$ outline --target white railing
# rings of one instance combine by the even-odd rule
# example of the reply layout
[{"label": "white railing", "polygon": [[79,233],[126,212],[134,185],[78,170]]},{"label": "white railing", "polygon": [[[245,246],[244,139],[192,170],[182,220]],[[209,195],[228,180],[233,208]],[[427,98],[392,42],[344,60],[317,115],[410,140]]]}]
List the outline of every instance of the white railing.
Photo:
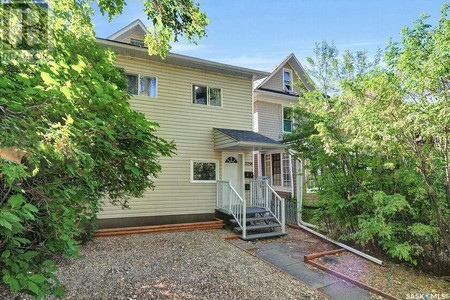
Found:
[{"label": "white railing", "polygon": [[257,180],[251,180],[251,206],[261,207],[269,210],[272,215],[282,227],[282,232],[285,233],[285,221],[286,217],[285,212],[285,199],[280,197],[273,189],[268,182],[268,180]]},{"label": "white railing", "polygon": [[242,230],[242,234],[243,238],[246,238],[246,203],[242,198],[231,185],[230,181],[217,181],[217,207],[228,210],[231,213]]}]

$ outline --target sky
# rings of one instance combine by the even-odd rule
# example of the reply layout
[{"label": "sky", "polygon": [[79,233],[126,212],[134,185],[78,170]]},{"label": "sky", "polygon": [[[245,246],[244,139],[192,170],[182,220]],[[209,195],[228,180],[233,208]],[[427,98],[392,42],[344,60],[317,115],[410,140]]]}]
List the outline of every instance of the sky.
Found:
[{"label": "sky", "polygon": [[[200,6],[210,20],[207,30],[207,36],[201,39],[196,46],[182,41],[174,44],[171,52],[264,71],[270,71],[288,55],[293,52],[304,66],[306,62],[306,57],[313,56],[314,43],[323,41],[333,41],[341,52],[347,49],[354,51],[365,50],[374,55],[378,48],[384,49],[389,38],[398,40],[400,30],[405,26],[412,26],[414,21],[423,13],[430,15],[429,22],[434,25],[439,17],[441,7],[445,1],[440,0],[272,0],[202,0]],[[105,38],[137,19],[141,19],[147,27],[151,25],[143,11],[143,1],[129,0],[123,14],[109,22],[97,12],[93,20],[95,25],[94,29],[98,37]]]}]

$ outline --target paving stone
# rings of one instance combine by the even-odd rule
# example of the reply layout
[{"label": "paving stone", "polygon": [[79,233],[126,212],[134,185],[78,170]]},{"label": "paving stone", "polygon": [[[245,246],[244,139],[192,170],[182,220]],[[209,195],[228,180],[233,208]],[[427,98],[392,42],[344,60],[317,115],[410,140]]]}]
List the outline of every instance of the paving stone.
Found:
[{"label": "paving stone", "polygon": [[352,299],[365,300],[371,300],[375,299],[371,294],[371,293],[365,290],[354,285],[348,284],[342,281],[339,281],[319,289],[318,290],[331,297],[336,300],[348,300]]},{"label": "paving stone", "polygon": [[261,251],[257,251],[255,254],[260,257],[274,265],[280,268],[297,263],[299,261],[298,260],[276,250],[277,249],[273,249],[271,250]]},{"label": "paving stone", "polygon": [[336,282],[339,280],[334,276],[330,274],[323,272],[310,269],[305,263],[300,262],[287,266],[283,270],[302,281],[310,285],[315,288],[321,288]]}]

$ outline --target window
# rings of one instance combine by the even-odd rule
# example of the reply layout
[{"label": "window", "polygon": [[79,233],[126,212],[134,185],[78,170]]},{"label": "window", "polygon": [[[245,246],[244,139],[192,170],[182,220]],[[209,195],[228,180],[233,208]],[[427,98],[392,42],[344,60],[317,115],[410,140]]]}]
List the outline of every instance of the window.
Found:
[{"label": "window", "polygon": [[231,156],[229,157],[225,160],[225,163],[238,163],[237,159],[234,157]]},{"label": "window", "polygon": [[126,79],[127,83],[127,92],[134,95],[142,95],[147,96],[153,98],[157,98],[157,78],[148,76],[133,74],[125,74]]},{"label": "window", "polygon": [[130,44],[141,47],[145,47],[144,41],[140,39],[138,39],[130,38]]},{"label": "window", "polygon": [[283,107],[283,132],[292,132],[293,116],[293,111],[292,107]]},{"label": "window", "polygon": [[156,97],[156,88],[157,84],[156,81],[157,81],[155,77],[145,76],[141,76],[140,74],[140,82],[139,95],[143,95],[148,96],[154,98]]},{"label": "window", "polygon": [[222,104],[222,93],[221,89],[217,88],[207,87],[205,86],[193,85],[193,103],[196,104],[214,106],[221,106]]},{"label": "window", "polygon": [[201,86],[195,86],[194,84],[193,89],[193,103],[198,104],[207,105],[207,87]]},{"label": "window", "polygon": [[280,153],[275,153],[277,154],[272,154],[272,184],[275,186],[282,186],[281,179],[281,164]]},{"label": "window", "polygon": [[286,153],[282,153],[282,159],[283,177],[283,186],[286,187],[290,187],[291,185],[291,178],[289,160],[289,155]]},{"label": "window", "polygon": [[221,89],[215,88],[209,88],[209,93],[210,105],[213,106],[221,106],[221,100],[222,102],[221,95]]},{"label": "window", "polygon": [[292,71],[288,69],[283,69],[283,83],[284,91],[288,92],[292,92]]},{"label": "window", "polygon": [[217,169],[218,171],[217,165],[218,165],[217,161],[213,160],[192,160],[191,163],[191,182],[215,182],[217,179]]},{"label": "window", "polygon": [[287,188],[291,187],[291,181],[289,159],[289,155],[286,153],[275,153],[271,154],[264,154],[264,166],[262,175],[268,177],[271,182],[272,186],[283,187]]},{"label": "window", "polygon": [[138,75],[129,74],[125,74],[126,79],[127,83],[127,92],[131,94],[136,95],[138,94]]}]

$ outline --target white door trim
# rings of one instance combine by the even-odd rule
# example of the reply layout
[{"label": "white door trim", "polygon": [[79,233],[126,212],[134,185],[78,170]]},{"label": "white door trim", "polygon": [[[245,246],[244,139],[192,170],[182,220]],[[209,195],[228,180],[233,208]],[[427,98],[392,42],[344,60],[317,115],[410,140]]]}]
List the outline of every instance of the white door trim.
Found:
[{"label": "white door trim", "polygon": [[224,177],[225,161],[228,155],[240,155],[241,157],[242,180],[241,184],[241,188],[242,194],[241,196],[244,201],[246,200],[245,197],[245,153],[241,152],[222,152],[222,156],[221,163],[222,163],[221,174],[222,179],[224,180]]}]

